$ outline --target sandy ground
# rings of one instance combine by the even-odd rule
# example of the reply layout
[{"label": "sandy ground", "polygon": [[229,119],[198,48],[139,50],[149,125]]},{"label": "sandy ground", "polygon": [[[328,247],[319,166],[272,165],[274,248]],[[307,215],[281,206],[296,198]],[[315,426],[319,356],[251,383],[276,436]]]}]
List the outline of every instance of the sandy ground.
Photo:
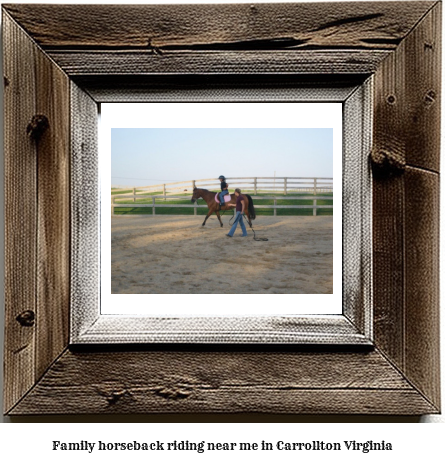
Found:
[{"label": "sandy ground", "polygon": [[233,238],[225,237],[229,230],[229,217],[223,218],[224,228],[220,227],[217,219],[208,221],[205,227],[200,227],[204,217],[166,216],[120,216],[112,217],[112,293],[134,294],[213,293],[244,293],[248,294],[271,293],[293,294],[298,293],[332,293],[333,284],[332,259],[332,217],[327,216],[313,217],[259,217],[252,223],[258,237],[267,237],[269,242],[257,242],[253,240],[253,233],[247,225],[249,237],[240,237],[241,231],[239,226]]}]

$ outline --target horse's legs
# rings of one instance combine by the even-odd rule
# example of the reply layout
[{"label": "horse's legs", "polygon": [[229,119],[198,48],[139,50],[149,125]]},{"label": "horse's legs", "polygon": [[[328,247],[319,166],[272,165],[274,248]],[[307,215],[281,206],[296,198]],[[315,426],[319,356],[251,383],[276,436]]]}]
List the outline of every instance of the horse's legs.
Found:
[{"label": "horse's legs", "polygon": [[223,227],[223,224],[218,210],[216,210],[216,214],[220,223],[221,227]]},{"label": "horse's legs", "polygon": [[212,212],[213,211],[209,210],[208,214],[207,214],[203,223],[202,226],[205,226],[205,224],[207,220],[212,213]]}]

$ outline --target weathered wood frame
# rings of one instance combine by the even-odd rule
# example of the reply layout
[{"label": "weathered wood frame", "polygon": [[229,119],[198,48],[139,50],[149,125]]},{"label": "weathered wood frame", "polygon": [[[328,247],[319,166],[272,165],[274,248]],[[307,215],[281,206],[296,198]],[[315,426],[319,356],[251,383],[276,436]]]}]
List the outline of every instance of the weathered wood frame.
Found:
[{"label": "weathered wood frame", "polygon": [[[420,414],[440,411],[439,366],[438,240],[441,19],[441,2],[411,2],[381,3],[286,4],[153,6],[53,5],[3,5],[3,21],[5,108],[6,269],[5,276],[5,381],[4,412],[12,415],[56,413],[238,412]],[[88,191],[80,173],[70,173],[70,159],[76,138],[78,156],[91,172],[98,162],[89,155],[96,142],[94,125],[79,126],[80,138],[72,136],[72,110],[80,107],[83,115],[94,114],[97,102],[145,99],[144,95],[169,87],[175,92],[185,94],[202,85],[210,89],[233,86],[234,92],[259,85],[270,88],[311,87],[359,85],[372,76],[374,81],[371,159],[373,163],[373,322],[372,347],[346,346],[189,346],[70,346],[69,311],[73,288],[70,284],[71,227],[86,218],[82,207],[70,212],[70,192],[77,185]],[[91,305],[91,296],[82,294],[86,306]]]},{"label": "weathered wood frame", "polygon": [[[175,318],[170,315],[145,315],[129,316],[108,314],[103,296],[99,291],[97,276],[100,272],[99,263],[99,200],[98,169],[91,169],[91,161],[99,158],[94,148],[96,137],[85,138],[83,126],[96,127],[98,116],[94,105],[88,115],[79,104],[82,100],[77,85],[72,89],[71,154],[71,213],[83,212],[71,225],[71,284],[70,307],[70,344],[137,343],[256,343],[275,344],[284,343],[372,345],[372,297],[371,188],[371,173],[368,157],[371,150],[372,86],[373,79],[369,78],[359,85],[336,88],[287,89],[286,95],[260,87],[239,93],[245,101],[260,103],[271,102],[315,102],[326,101],[342,103],[343,128],[342,160],[336,160],[344,173],[337,182],[342,186],[342,197],[348,200],[342,204],[342,245],[341,258],[342,274],[348,278],[342,282],[342,290],[330,302],[338,302],[343,313],[335,315],[310,316],[311,307],[303,309],[309,317],[293,315],[295,305],[302,309],[298,299],[291,299],[280,315],[255,315],[255,306],[252,300],[252,316],[199,316]],[[154,93],[146,92],[143,99],[149,102],[176,101],[177,97],[168,95],[168,89]],[[233,98],[233,89],[218,88],[218,100],[222,105]],[[215,97],[205,90],[195,89],[194,98],[206,102],[214,102]],[[83,144],[90,148],[87,160],[78,148]],[[114,99],[121,100],[121,95],[115,90]],[[190,98],[181,95],[180,102]],[[85,193],[84,185],[90,186]]]}]

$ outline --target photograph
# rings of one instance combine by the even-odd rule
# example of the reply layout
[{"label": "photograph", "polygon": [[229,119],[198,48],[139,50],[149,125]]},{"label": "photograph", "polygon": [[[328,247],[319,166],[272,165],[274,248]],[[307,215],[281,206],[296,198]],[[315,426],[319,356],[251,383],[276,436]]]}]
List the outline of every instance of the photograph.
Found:
[{"label": "photograph", "polygon": [[333,294],[333,128],[257,129],[125,129],[113,128],[111,132],[111,189],[112,203],[111,278],[113,294],[250,294]]}]

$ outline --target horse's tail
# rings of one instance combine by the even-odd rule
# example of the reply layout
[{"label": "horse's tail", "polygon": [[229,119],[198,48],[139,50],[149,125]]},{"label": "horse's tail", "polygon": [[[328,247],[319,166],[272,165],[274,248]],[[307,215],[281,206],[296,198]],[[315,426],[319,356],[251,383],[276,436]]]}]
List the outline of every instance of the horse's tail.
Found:
[{"label": "horse's tail", "polygon": [[245,194],[248,199],[248,210],[251,220],[253,220],[257,217],[256,216],[255,210],[252,197],[249,195]]}]

